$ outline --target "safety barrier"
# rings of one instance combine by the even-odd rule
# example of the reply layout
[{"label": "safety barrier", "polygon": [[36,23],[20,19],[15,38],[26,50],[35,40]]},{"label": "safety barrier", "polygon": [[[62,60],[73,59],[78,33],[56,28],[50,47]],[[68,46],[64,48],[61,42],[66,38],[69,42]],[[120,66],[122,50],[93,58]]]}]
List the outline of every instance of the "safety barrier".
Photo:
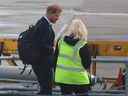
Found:
[{"label": "safety barrier", "polygon": [[[110,90],[102,91],[104,90],[100,91],[97,91],[93,92],[95,91],[90,91],[89,94],[89,96],[128,96],[128,57],[124,57],[120,58],[120,57],[106,58],[102,58],[98,57],[100,58],[96,57],[98,58],[94,58],[93,57],[92,62],[103,63],[109,63],[107,64],[112,63],[124,63],[126,67],[125,82],[125,90],[123,91],[119,90],[115,90],[115,91]],[[19,60],[19,57],[17,56],[8,56],[4,57],[0,57],[0,60],[9,60],[10,59]],[[31,96],[29,95],[23,95],[26,96]],[[17,95],[20,96],[24,96],[22,95]],[[57,95],[58,94],[54,95],[57,96]],[[36,94],[35,96],[37,96]]]}]

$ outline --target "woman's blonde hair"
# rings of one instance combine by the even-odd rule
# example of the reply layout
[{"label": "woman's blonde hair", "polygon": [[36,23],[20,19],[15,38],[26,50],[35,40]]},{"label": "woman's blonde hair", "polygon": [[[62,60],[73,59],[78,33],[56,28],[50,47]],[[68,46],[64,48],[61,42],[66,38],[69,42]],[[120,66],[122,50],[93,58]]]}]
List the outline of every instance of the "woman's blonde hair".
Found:
[{"label": "woman's blonde hair", "polygon": [[88,31],[85,25],[82,21],[81,19],[76,19],[72,20],[71,24],[69,26],[64,35],[67,35],[74,34],[75,37],[83,40],[87,40]]}]

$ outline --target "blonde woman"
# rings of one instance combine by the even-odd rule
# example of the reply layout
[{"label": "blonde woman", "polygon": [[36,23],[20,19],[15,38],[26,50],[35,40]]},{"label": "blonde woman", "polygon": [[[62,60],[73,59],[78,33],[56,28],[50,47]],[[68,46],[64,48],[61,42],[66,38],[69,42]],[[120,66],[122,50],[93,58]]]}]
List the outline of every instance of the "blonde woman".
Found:
[{"label": "blonde woman", "polygon": [[55,83],[59,85],[61,89],[62,94],[65,95],[71,95],[74,93],[79,96],[89,96],[85,93],[87,93],[89,89],[90,91],[90,79],[88,75],[88,71],[90,68],[91,60],[91,56],[89,48],[87,42],[87,33],[88,35],[87,29],[83,22],[79,19],[74,19],[71,23],[68,29],[59,41],[58,46],[56,49],[55,55],[56,57],[56,61],[55,78]]}]

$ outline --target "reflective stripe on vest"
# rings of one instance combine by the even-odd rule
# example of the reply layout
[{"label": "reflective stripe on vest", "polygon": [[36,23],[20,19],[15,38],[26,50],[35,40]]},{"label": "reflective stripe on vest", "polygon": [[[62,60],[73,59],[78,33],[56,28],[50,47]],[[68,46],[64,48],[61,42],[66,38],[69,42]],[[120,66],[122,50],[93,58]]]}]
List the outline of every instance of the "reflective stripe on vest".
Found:
[{"label": "reflective stripe on vest", "polygon": [[58,65],[57,64],[57,68],[60,68],[67,71],[78,72],[84,72],[86,70],[79,68],[71,67],[67,67],[62,64]]},{"label": "reflective stripe on vest", "polygon": [[69,60],[73,60],[73,62],[78,63],[82,61],[80,60],[74,56],[68,56],[64,54],[59,53],[61,54],[59,56],[64,58],[68,60],[69,58]]}]

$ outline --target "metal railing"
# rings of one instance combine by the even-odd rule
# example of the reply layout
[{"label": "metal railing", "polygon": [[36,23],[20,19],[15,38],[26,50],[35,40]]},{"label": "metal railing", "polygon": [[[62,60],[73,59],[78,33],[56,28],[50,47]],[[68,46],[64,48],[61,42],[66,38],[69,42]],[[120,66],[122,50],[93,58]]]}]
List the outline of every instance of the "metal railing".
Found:
[{"label": "metal railing", "polygon": [[99,63],[97,62],[102,63],[109,63],[107,64],[112,63],[124,63],[126,68],[125,81],[125,95],[128,96],[128,57],[122,57],[124,58],[116,57],[114,58],[100,58],[92,59],[93,62],[95,62]]}]

